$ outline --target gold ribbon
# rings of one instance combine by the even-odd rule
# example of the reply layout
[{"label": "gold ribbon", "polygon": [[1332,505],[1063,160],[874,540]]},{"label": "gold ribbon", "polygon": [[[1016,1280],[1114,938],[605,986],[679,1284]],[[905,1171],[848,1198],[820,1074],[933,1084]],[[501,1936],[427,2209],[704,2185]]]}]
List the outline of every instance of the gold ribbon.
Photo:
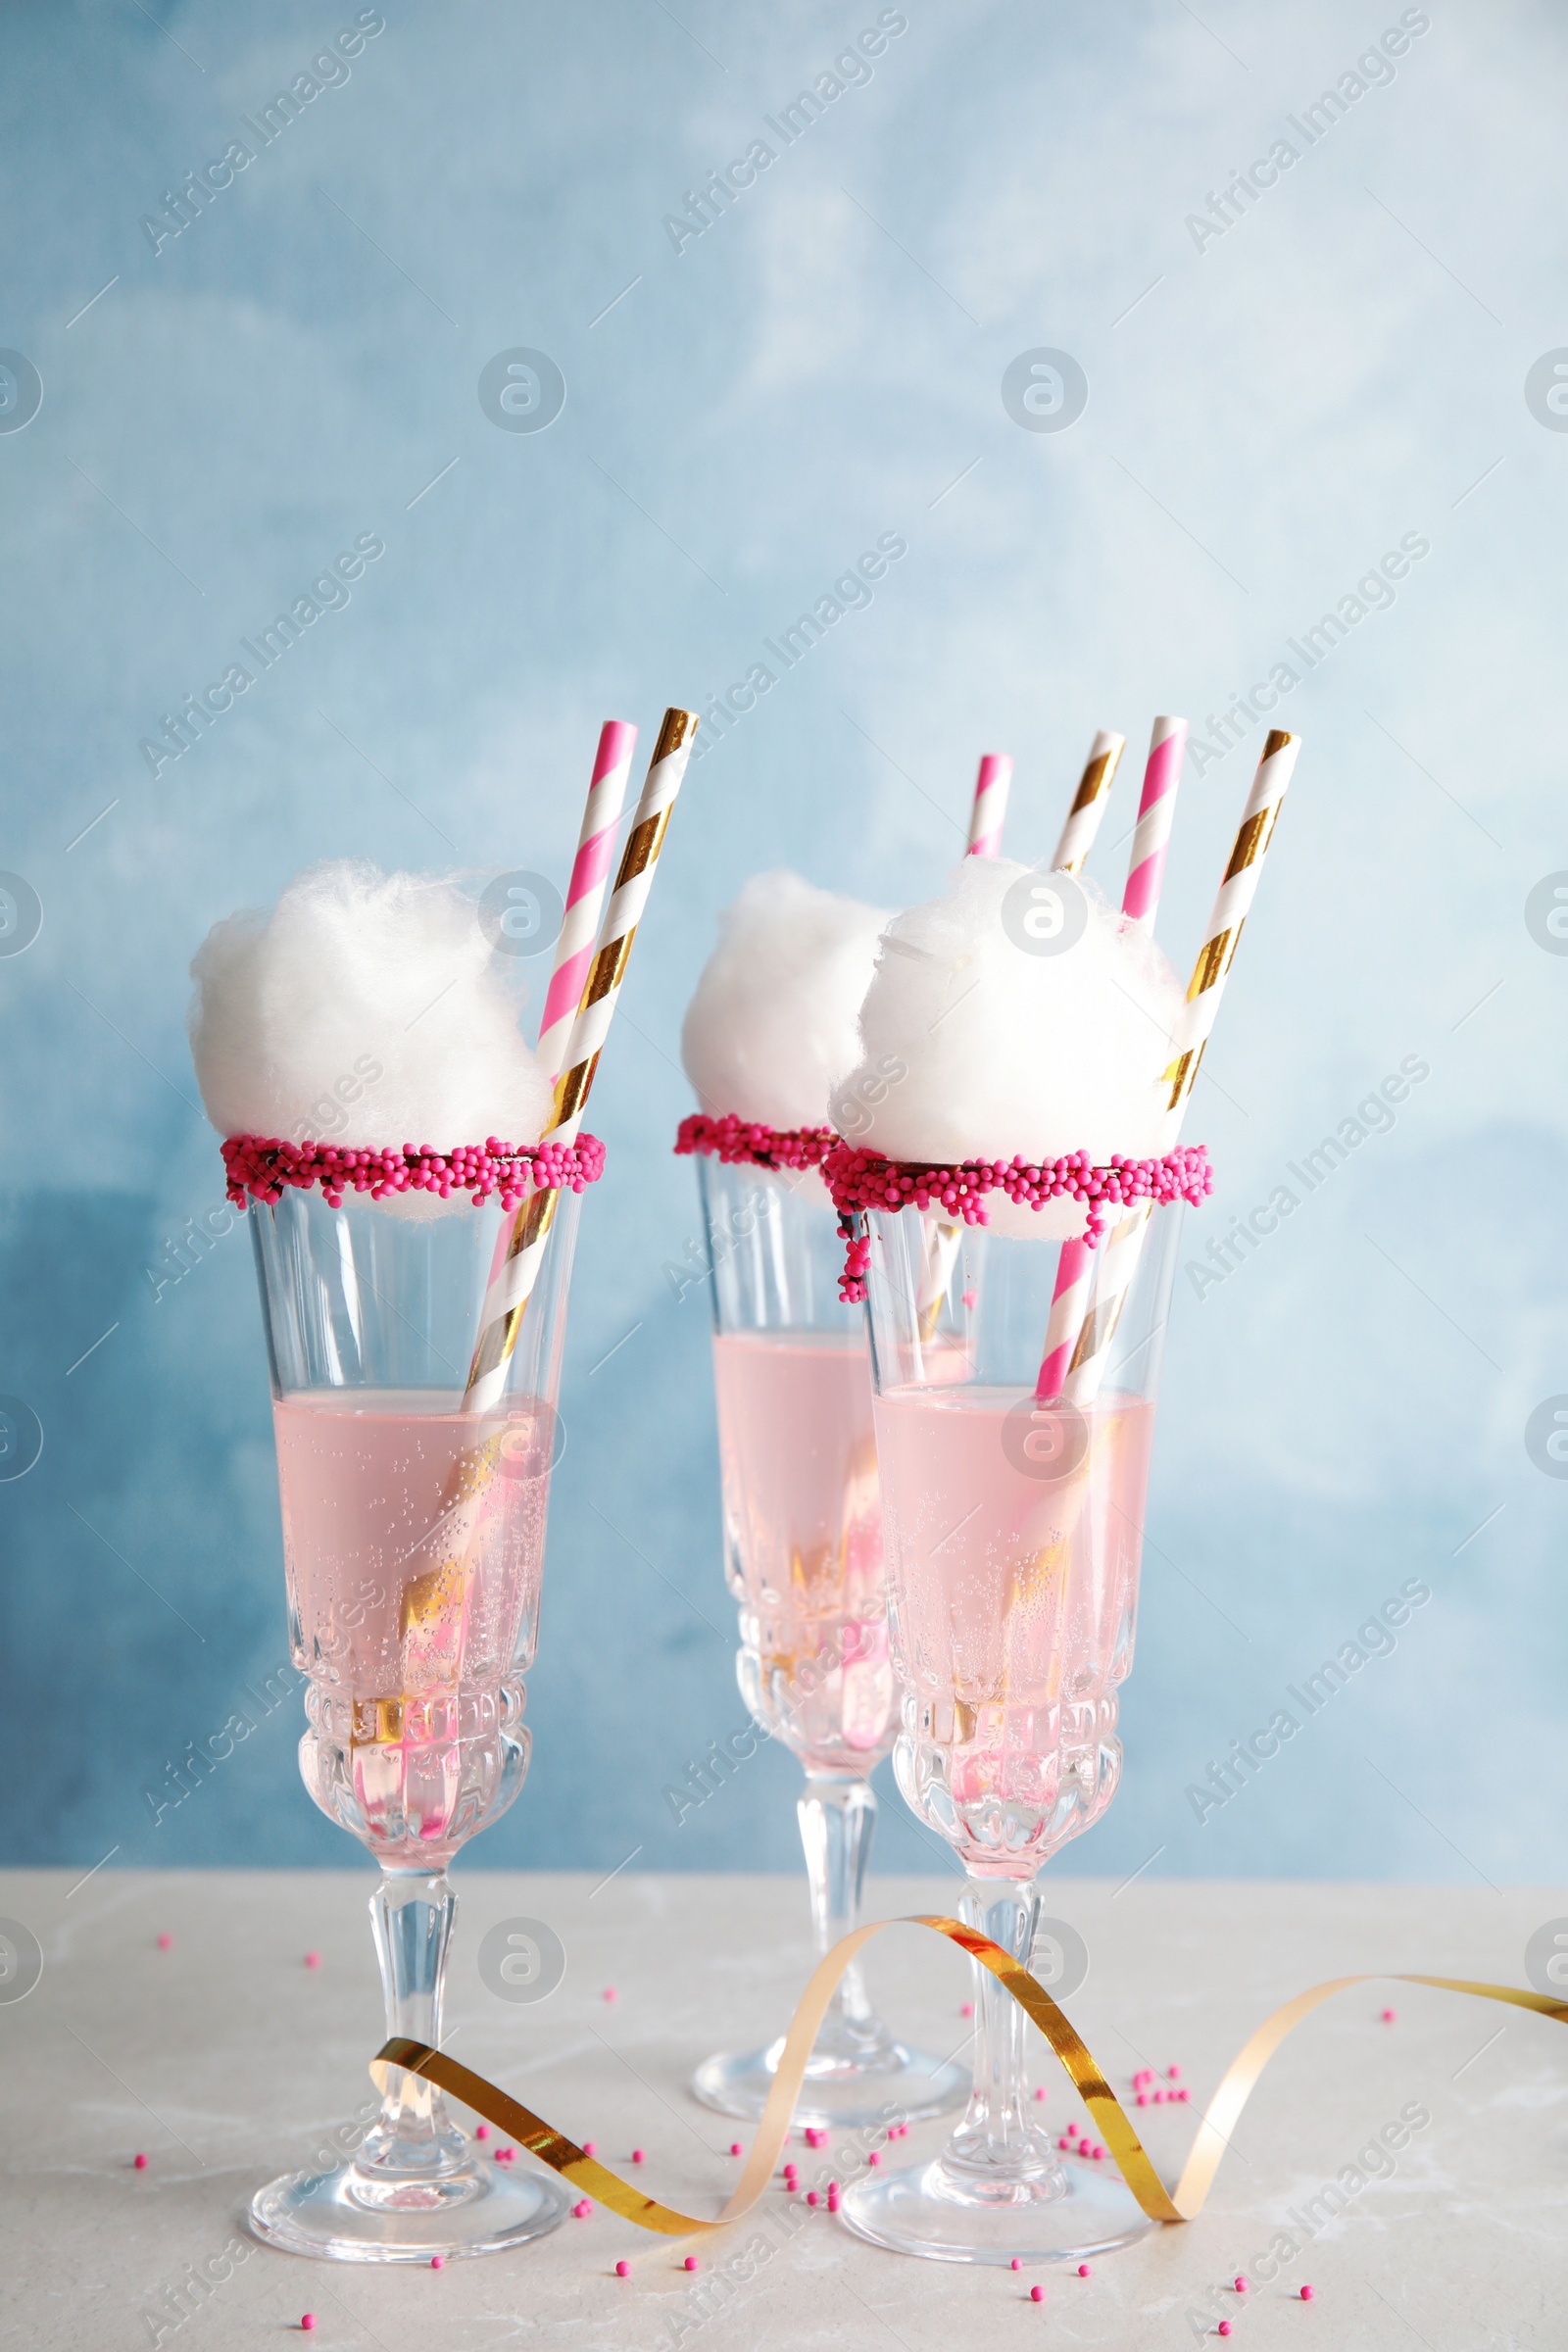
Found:
[{"label": "gold ribbon", "polygon": [[991,1939],[949,1916],[916,1915],[906,1920],[868,1924],[841,1939],[817,1966],[792,2018],[772,2085],[740,2180],[723,2210],[711,2221],[684,2214],[624,2181],[535,2114],[483,2078],[418,2040],[393,2038],[385,2043],[368,2070],[383,2095],[393,2067],[417,2075],[436,2084],[528,2149],[577,2190],[641,2228],[675,2237],[711,2233],[741,2219],[765,2193],[788,2136],[793,2110],[819,2027],[843,1974],[863,1944],[888,1926],[916,1925],[944,1936],[992,1973],[1044,2034],[1093,2117],[1099,2133],[1146,2215],[1162,2223],[1193,2221],[1202,2208],[1238,2119],[1271,2055],[1297,2025],[1335,1993],[1353,1985],[1382,1982],[1421,1984],[1501,2002],[1568,2024],[1568,2001],[1486,1983],[1422,1975],[1348,1975],[1315,1986],[1278,2008],[1249,2036],[1210,2099],[1175,2189],[1167,2190],[1128,2117],[1088,2048],[1055,2001],[1023,1966]]}]

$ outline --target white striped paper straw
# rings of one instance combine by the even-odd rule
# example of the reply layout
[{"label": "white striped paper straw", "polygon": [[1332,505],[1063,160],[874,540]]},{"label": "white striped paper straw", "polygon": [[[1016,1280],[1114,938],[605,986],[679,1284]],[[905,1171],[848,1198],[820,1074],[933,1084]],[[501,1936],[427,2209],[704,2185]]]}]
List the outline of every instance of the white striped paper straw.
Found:
[{"label": "white striped paper straw", "polygon": [[[1268,736],[1208,923],[1178,1028],[1176,1055],[1161,1077],[1167,1088],[1165,1149],[1173,1147],[1235,956],[1244,921],[1254,898],[1260,871],[1299,750],[1299,737],[1275,729]],[[1105,1244],[1094,1307],[1084,1323],[1068,1374],[1066,1393],[1071,1401],[1082,1406],[1097,1393],[1106,1367],[1109,1347],[1136,1270],[1152,1209],[1143,1203],[1115,1226]]]},{"label": "white striped paper straw", "polygon": [[1101,1260],[1093,1299],[1074,1336],[1070,1361],[1062,1381],[1062,1393],[1068,1402],[1082,1408],[1097,1394],[1108,1360],[1108,1352],[1141,1254],[1151,1210],[1148,1202],[1141,1203],[1111,1227],[1095,1255]]},{"label": "white striped paper straw", "polygon": [[1070,1362],[1081,1329],[1094,1277],[1093,1253],[1083,1238],[1070,1238],[1061,1244],[1042,1363],[1036,1386],[1037,1400],[1051,1402],[1063,1394]]},{"label": "white striped paper straw", "polygon": [[582,821],[541,1023],[537,1056],[553,1087],[564,1065],[573,1024],[591,963],[637,734],[636,726],[617,720],[604,721]]},{"label": "white striped paper straw", "polygon": [[1170,1087],[1167,1107],[1172,1144],[1180,1125],[1180,1116],[1193,1088],[1236,952],[1244,923],[1252,904],[1263,861],[1299,751],[1300,738],[1284,730],[1270,730],[1213,907],[1177,1032],[1177,1055],[1163,1075]]},{"label": "white striped paper straw", "polygon": [[1126,740],[1122,735],[1102,730],[1097,734],[1052,860],[1052,869],[1079,875],[1093,845]]},{"label": "white striped paper straw", "polygon": [[[1126,739],[1120,734],[1099,729],[1066,816],[1050,870],[1079,873],[1093,846]],[[1037,1390],[1037,1396],[1048,1399],[1059,1394],[1094,1276],[1086,1247],[1079,1243],[1067,1245],[1058,1260],[1057,1285]],[[960,1229],[943,1222],[930,1229],[925,1242],[925,1260],[917,1297],[919,1338],[928,1342],[934,1335],[960,1240]],[[983,760],[975,806],[977,823],[987,762]],[[996,849],[984,854],[1000,855],[1000,837]]]},{"label": "white striped paper straw", "polygon": [[[667,709],[582,994],[564,1067],[558,1079],[549,1139],[564,1143],[575,1141],[618,998],[672,809],[686,768],[698,720],[690,710]],[[552,1189],[535,1192],[516,1214],[505,1260],[487,1291],[463,1408],[472,1414],[489,1410],[501,1396],[520,1321],[538,1275],[558,1197]]]},{"label": "white striped paper straw", "polygon": [[[1014,764],[1010,755],[990,753],[980,759],[965,855],[995,858],[1001,857],[1004,828]],[[921,1341],[929,1342],[935,1334],[959,1251],[962,1228],[945,1220],[927,1225],[922,1238],[922,1270],[917,1289],[917,1327]]]},{"label": "white striped paper straw", "polygon": [[1183,718],[1161,715],[1154,719],[1121,912],[1149,932],[1153,930],[1189,726]]},{"label": "white striped paper straw", "polygon": [[[1086,1314],[1095,1276],[1094,1254],[1082,1238],[1063,1242],[1059,1255],[1042,1363],[1036,1385],[1036,1398],[1047,1403],[1064,1393],[1071,1361]],[[1099,829],[1126,738],[1102,729],[1097,735],[1057,844],[1052,869],[1078,874],[1086,860]]]},{"label": "white striped paper straw", "polygon": [[967,841],[967,855],[995,858],[1001,855],[1003,832],[1014,764],[1010,755],[988,753],[980,759]]}]

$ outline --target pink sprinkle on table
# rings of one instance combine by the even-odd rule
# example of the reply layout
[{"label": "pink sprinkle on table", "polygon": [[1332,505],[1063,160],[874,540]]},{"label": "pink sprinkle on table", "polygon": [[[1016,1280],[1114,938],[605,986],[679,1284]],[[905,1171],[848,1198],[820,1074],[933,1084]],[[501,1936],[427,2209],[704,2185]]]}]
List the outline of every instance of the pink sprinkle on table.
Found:
[{"label": "pink sprinkle on table", "polygon": [[445,2267],[445,2257],[440,2254],[433,2254],[429,2263],[432,2270],[439,2270]]},{"label": "pink sprinkle on table", "polygon": [[1179,2065],[1173,2064],[1167,2069],[1167,2079],[1172,2082],[1180,2080],[1182,2070]]},{"label": "pink sprinkle on table", "polygon": [[1010,2268],[1014,2273],[1022,2270],[1022,2263],[1020,2258],[1015,2257],[1011,2259]]},{"label": "pink sprinkle on table", "polygon": [[1303,2284],[1299,2291],[1299,2296],[1302,2301],[1311,2301],[1314,2297],[1314,2290],[1311,2284]]},{"label": "pink sprinkle on table", "polygon": [[1091,2152],[1095,2161],[1102,2161],[1107,2157],[1108,2151],[1104,2145],[1097,2143]]},{"label": "pink sprinkle on table", "polygon": [[1045,2289],[1041,2284],[1036,2283],[1031,2286],[1030,2293],[1030,2299],[1036,2303],[1042,2303],[1045,2298]]},{"label": "pink sprinkle on table", "polygon": [[683,2267],[686,2272],[696,2272],[700,2267],[698,2258],[689,2254],[684,2260]]},{"label": "pink sprinkle on table", "polygon": [[573,2217],[580,2220],[589,2218],[593,2211],[592,2203],[584,2198],[572,2207]]},{"label": "pink sprinkle on table", "polygon": [[591,2139],[585,2139],[582,2143],[582,2152],[585,2157],[594,2158],[597,2152],[597,2146],[595,2141]]},{"label": "pink sprinkle on table", "polygon": [[1136,2095],[1136,2105],[1141,2108],[1147,2107],[1149,2103],[1149,2094],[1141,2089]]},{"label": "pink sprinkle on table", "polygon": [[1190,2103],[1191,2093],[1188,2086],[1183,2085],[1176,2095],[1179,2103]]},{"label": "pink sprinkle on table", "polygon": [[1047,2093],[1045,2086],[1037,2086],[1034,2091],[1034,2099],[1038,2102],[1046,2101]]},{"label": "pink sprinkle on table", "polygon": [[475,2137],[481,2142],[489,2137],[489,2126],[481,2121],[476,2127]]},{"label": "pink sprinkle on table", "polygon": [[615,2277],[620,2278],[630,2277],[630,2266],[628,2261],[623,2259],[617,2261],[615,2267]]},{"label": "pink sprinkle on table", "polygon": [[880,2163],[880,2157],[877,2151],[873,2150],[867,2153],[866,2163],[871,2167],[877,2167]]},{"label": "pink sprinkle on table", "polygon": [[964,2018],[971,2018],[974,2013],[973,2003],[967,2001],[960,2005],[960,2016]]},{"label": "pink sprinkle on table", "polygon": [[1217,2332],[1223,2336],[1229,2336],[1233,2331],[1231,2323],[1227,2320],[1222,2320],[1218,2325]]},{"label": "pink sprinkle on table", "polygon": [[740,2157],[743,2153],[742,2142],[731,2142],[729,2149],[730,2157]]},{"label": "pink sprinkle on table", "polygon": [[304,1957],[304,1963],[307,1969],[314,1970],[318,1968],[321,1964],[321,1954],[317,1950],[313,1949],[307,1951]]},{"label": "pink sprinkle on table", "polygon": [[840,2192],[841,2183],[835,2179],[829,2180],[828,2185],[829,2196],[837,2196]]},{"label": "pink sprinkle on table", "polygon": [[1234,2281],[1235,2291],[1244,2294],[1249,2291],[1249,2282],[1246,2277],[1238,2275]]},{"label": "pink sprinkle on table", "polygon": [[967,1290],[961,1294],[962,1304],[967,1309],[973,1309],[977,1300],[977,1293],[972,1290]]},{"label": "pink sprinkle on table", "polygon": [[1091,2266],[1086,2263],[1078,2265],[1077,2275],[1081,2278],[1087,2278],[1092,2275],[1091,2270]]},{"label": "pink sprinkle on table", "polygon": [[812,2190],[808,2192],[806,2201],[809,2207],[816,2207],[819,2202],[818,2195],[816,2191]]},{"label": "pink sprinkle on table", "polygon": [[133,2161],[134,2169],[146,2169],[149,2161],[147,2155],[143,2152],[137,2152],[134,2156]]},{"label": "pink sprinkle on table", "polygon": [[172,1947],[174,1939],[172,1934],[166,1932],[160,1934],[157,1938],[157,1948],[166,1952]]},{"label": "pink sprinkle on table", "polygon": [[314,2314],[309,2312],[302,2315],[300,2326],[303,2330],[309,2331],[314,2329],[316,2326],[316,2318]]},{"label": "pink sprinkle on table", "polygon": [[608,2003],[612,2003],[617,1997],[617,1989],[612,1986],[605,1989],[602,1998]]},{"label": "pink sprinkle on table", "polygon": [[1381,2013],[1381,2022],[1392,2024],[1396,2022],[1396,2011],[1391,2007],[1385,2007]]},{"label": "pink sprinkle on table", "polygon": [[645,2161],[645,2151],[640,2148],[634,2148],[631,2154],[631,2162],[639,2165]]}]

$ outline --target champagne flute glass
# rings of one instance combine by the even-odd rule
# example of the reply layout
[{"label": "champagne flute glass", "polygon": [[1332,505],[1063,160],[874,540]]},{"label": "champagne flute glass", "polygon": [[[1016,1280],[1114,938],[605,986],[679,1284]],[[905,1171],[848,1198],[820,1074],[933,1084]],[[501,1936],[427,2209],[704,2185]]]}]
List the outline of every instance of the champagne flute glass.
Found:
[{"label": "champagne flute glass", "polygon": [[[807,1784],[798,1805],[818,1954],[856,1925],[877,1808],[868,1776],[892,1745],[897,1717],[888,1647],[880,1509],[864,1310],[838,1301],[843,1241],[820,1175],[812,1169],[774,1172],[702,1155],[698,1167],[709,1252],[723,1504],[725,1572],[740,1612],[739,1687],[755,1721],[802,1761]],[[941,2114],[960,2105],[968,2086],[963,2069],[898,2040],[870,2005],[858,1966],[847,1971],[817,2037],[795,2114],[798,2125],[849,2129]],[[721,2113],[755,2119],[766,2103],[783,2037],[761,2049],[709,2058],[694,2077],[695,2095]]]},{"label": "champagne flute glass", "polygon": [[[903,1700],[894,1770],[909,1808],[952,1845],[967,1871],[961,1916],[1028,1966],[1041,1909],[1036,1877],[1049,1857],[1103,1814],[1120,1778],[1116,1690],[1131,1666],[1145,1504],[1159,1361],[1179,1231],[1178,1205],[1152,1211],[1096,1394],[1042,1406],[1034,1396],[1060,1245],[1016,1233],[1028,1211],[1004,1212],[1011,1233],[973,1228],[964,1241],[964,1278],[949,1287],[937,1328],[949,1350],[934,1363],[917,1305],[927,1250],[916,1213],[872,1213],[869,1302],[893,1653]],[[870,2176],[845,2193],[843,2217],[858,2234],[898,2251],[977,2264],[1080,2259],[1134,2240],[1152,2226],[1108,2161],[1062,2162],[1027,2100],[1024,2013],[989,1971],[976,1965],[977,2048],[970,2107],[941,2154],[925,2164]]]},{"label": "champagne flute glass", "polygon": [[[352,1196],[334,1210],[318,1192],[292,1188],[275,1204],[249,1202],[270,1358],[293,1663],[309,1678],[300,1770],[316,1804],[369,1848],[384,1875],[369,1904],[385,1997],[386,2033],[440,2045],[444,1972],[457,1904],[445,1871],[456,1850],[504,1812],[521,1788],[529,1754],[523,1677],[535,1650],[566,1294],[577,1224],[577,1196],[561,1194],[500,1398],[481,1414],[462,1411],[466,1378],[498,1238],[514,1221],[492,1201],[476,1208],[402,1195],[394,1207]],[[280,2177],[253,2198],[250,2226],[266,2241],[296,2252],[355,2261],[416,2262],[503,2250],[558,2227],[570,2200],[555,2177],[524,2166],[485,2165],[428,2082],[395,2070],[378,2118],[351,2164]]]}]

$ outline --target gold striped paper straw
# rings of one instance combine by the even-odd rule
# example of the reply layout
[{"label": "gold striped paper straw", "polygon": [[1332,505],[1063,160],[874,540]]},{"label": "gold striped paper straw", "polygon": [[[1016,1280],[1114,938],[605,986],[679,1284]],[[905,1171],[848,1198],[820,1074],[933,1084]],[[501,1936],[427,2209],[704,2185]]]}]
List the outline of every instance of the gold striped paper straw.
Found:
[{"label": "gold striped paper straw", "polygon": [[[1299,749],[1300,738],[1281,729],[1269,733],[1216,898],[1177,1029],[1175,1056],[1160,1077],[1167,1090],[1165,1150],[1175,1144],[1237,949]],[[1107,1364],[1108,1350],[1138,1265],[1152,1208],[1144,1202],[1116,1223],[1104,1245],[1095,1295],[1076,1344],[1064,1393],[1079,1407],[1096,1396]]]},{"label": "gold striped paper straw", "polygon": [[1262,867],[1299,750],[1300,737],[1283,730],[1270,730],[1192,979],[1177,1035],[1177,1054],[1161,1077],[1169,1087],[1167,1114],[1171,1124],[1167,1147],[1175,1141],[1181,1113],[1192,1092]]},{"label": "gold striped paper straw", "polygon": [[1125,743],[1123,735],[1101,730],[1096,737],[1052,860],[1052,870],[1079,874],[1093,846]]},{"label": "gold striped paper straw", "polygon": [[[576,1014],[565,1065],[557,1081],[548,1140],[570,1144],[576,1139],[623,980],[698,723],[694,712],[673,708],[666,710]],[[560,1195],[545,1188],[533,1194],[517,1212],[503,1265],[487,1296],[463,1404],[466,1413],[490,1410],[501,1395],[521,1320],[535,1282]]]}]

